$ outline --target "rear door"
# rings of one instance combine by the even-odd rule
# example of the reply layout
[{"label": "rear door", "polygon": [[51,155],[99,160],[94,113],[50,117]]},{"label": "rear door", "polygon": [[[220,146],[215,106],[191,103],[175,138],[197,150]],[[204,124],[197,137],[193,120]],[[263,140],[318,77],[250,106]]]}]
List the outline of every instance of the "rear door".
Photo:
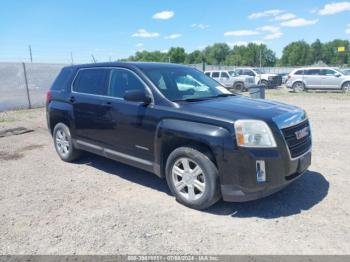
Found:
[{"label": "rear door", "polygon": [[306,86],[306,88],[317,89],[318,89],[322,88],[322,84],[321,73],[320,69],[309,69],[304,71],[304,82]]},{"label": "rear door", "polygon": [[104,142],[103,138],[107,132],[107,130],[111,128],[111,108],[106,101],[106,97],[110,70],[103,68],[87,68],[85,69],[80,69],[77,74],[73,83],[72,91],[70,101],[72,103],[75,127],[75,131],[77,138],[93,143],[98,142],[96,143]]},{"label": "rear door", "polygon": [[323,69],[321,70],[322,84],[322,88],[327,89],[339,89],[341,86],[341,82],[342,80],[340,76],[339,78],[338,72],[332,69]]},{"label": "rear door", "polygon": [[227,72],[220,72],[220,83],[224,85],[226,87],[232,87],[233,85],[232,81],[231,81],[229,76]]}]

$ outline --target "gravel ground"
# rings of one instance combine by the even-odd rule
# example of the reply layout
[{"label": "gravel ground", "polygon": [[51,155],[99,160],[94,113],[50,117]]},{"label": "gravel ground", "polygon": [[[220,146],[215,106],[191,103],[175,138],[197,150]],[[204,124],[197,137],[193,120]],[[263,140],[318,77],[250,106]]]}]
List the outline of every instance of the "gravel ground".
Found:
[{"label": "gravel ground", "polygon": [[0,113],[0,132],[14,127],[24,127],[34,131],[23,134],[0,136],[0,254],[176,254],[350,254],[350,178],[350,167],[347,163],[350,143],[350,96],[342,94],[290,94],[281,90],[268,92],[269,98],[301,106],[307,110],[312,124],[314,144],[312,165],[309,172],[284,190],[268,198],[246,203],[219,203],[205,211],[192,210],[177,203],[170,194],[165,182],[154,175],[104,158],[87,154],[78,162],[71,164],[60,161],[54,150],[51,138],[46,129],[44,109]]}]

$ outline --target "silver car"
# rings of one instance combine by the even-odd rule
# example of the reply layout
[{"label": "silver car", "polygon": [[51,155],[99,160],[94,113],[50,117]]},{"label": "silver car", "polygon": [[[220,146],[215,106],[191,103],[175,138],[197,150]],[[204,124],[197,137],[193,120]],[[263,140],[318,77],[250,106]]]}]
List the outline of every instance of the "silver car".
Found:
[{"label": "silver car", "polygon": [[334,68],[322,67],[310,67],[306,68],[299,68],[294,70],[289,74],[288,79],[286,84],[288,88],[292,88],[295,92],[299,92],[304,91],[308,89],[331,90],[337,90],[350,91],[350,76],[345,74],[340,70]]},{"label": "silver car", "polygon": [[241,76],[237,74],[234,70],[215,70],[211,71],[205,71],[206,75],[212,78],[228,89],[235,89],[240,91],[244,91],[248,90],[251,86],[255,85],[254,77],[248,76]]}]

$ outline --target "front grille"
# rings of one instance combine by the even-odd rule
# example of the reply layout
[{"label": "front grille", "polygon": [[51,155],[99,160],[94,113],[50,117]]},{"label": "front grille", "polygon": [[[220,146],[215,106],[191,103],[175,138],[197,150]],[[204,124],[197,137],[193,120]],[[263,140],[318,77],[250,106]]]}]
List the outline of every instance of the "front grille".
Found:
[{"label": "front grille", "polygon": [[269,79],[271,84],[271,85],[276,86],[280,86],[282,83],[282,76],[274,76]]},{"label": "front grille", "polygon": [[[294,126],[282,129],[282,132],[286,141],[292,158],[295,158],[305,153],[310,149],[312,144],[310,127],[309,125],[309,121],[307,120]],[[304,128],[308,128],[308,134],[302,138],[298,139],[296,133],[297,132],[304,129]]]}]

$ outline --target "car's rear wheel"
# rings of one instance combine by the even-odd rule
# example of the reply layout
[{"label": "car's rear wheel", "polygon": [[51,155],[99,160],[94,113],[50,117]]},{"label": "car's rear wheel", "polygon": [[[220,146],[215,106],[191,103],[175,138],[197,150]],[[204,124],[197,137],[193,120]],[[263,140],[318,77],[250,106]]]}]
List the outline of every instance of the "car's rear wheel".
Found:
[{"label": "car's rear wheel", "polygon": [[297,93],[305,91],[305,87],[304,83],[303,83],[299,81],[297,82],[295,82],[292,87],[294,92]]},{"label": "car's rear wheel", "polygon": [[178,202],[195,209],[204,209],[212,205],[220,199],[219,181],[218,176],[218,171],[214,163],[207,155],[202,153],[196,149],[191,147],[180,147],[172,152],[168,158],[166,166],[166,178],[170,189],[175,196]]},{"label": "car's rear wheel", "polygon": [[233,89],[243,92],[245,91],[244,84],[242,82],[238,82],[234,84]]},{"label": "car's rear wheel", "polygon": [[77,159],[80,155],[80,150],[76,149],[73,144],[69,127],[62,123],[58,123],[55,127],[53,133],[54,142],[55,148],[59,156],[62,160],[67,162],[71,162]]},{"label": "car's rear wheel", "polygon": [[344,92],[350,92],[350,82],[345,82],[342,86],[343,93]]}]

